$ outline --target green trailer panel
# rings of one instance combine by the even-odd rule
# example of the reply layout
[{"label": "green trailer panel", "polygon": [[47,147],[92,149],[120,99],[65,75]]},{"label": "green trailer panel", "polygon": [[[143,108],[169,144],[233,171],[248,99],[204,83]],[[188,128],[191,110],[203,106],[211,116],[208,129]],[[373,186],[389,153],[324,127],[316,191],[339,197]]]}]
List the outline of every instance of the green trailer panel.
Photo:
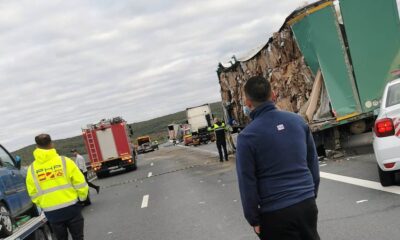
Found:
[{"label": "green trailer panel", "polygon": [[343,19],[355,76],[361,103],[364,112],[371,111],[377,108],[385,86],[387,82],[393,79],[391,72],[400,66],[397,57],[400,47],[400,26],[396,0],[340,0],[340,7]]},{"label": "green trailer panel", "polygon": [[308,20],[308,18],[303,18],[303,19],[292,26],[292,30],[297,41],[297,43],[304,57],[307,64],[310,68],[314,75],[316,75],[318,70],[320,69],[320,67],[314,46],[313,47],[312,34],[312,29]]},{"label": "green trailer panel", "polygon": [[349,63],[348,58],[334,8],[331,3],[325,3],[326,7],[320,6],[314,11],[310,8],[304,16],[295,22],[291,26],[299,47],[303,54],[307,63],[315,74],[318,69],[321,69],[325,84],[332,106],[337,118],[341,118],[355,113],[360,112],[359,100],[355,83]]}]

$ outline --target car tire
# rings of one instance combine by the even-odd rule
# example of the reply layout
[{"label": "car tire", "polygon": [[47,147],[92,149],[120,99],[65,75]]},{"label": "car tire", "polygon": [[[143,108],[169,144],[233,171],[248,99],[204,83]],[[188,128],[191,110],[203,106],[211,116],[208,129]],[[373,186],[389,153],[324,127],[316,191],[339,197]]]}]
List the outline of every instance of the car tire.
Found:
[{"label": "car tire", "polygon": [[391,186],[395,184],[395,175],[393,171],[383,171],[378,165],[378,172],[381,185],[385,187],[387,186]]},{"label": "car tire", "polygon": [[11,214],[7,207],[4,203],[0,202],[0,237],[3,238],[10,236],[13,232],[13,219],[11,216]]},{"label": "car tire", "polygon": [[48,225],[44,225],[42,228],[38,229],[27,238],[27,240],[55,240],[55,237],[54,237],[50,228]]},{"label": "car tire", "polygon": [[134,164],[126,167],[125,170],[126,172],[130,172],[136,170],[137,168],[137,166],[135,162]]}]

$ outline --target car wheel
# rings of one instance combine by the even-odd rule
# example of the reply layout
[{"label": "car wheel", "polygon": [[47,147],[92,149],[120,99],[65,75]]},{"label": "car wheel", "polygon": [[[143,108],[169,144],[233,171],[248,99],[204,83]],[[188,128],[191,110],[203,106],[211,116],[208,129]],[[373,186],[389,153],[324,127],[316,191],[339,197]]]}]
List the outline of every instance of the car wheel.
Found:
[{"label": "car wheel", "polygon": [[50,227],[48,225],[44,225],[42,228],[38,229],[26,239],[30,240],[54,240],[55,238],[52,233]]},{"label": "car wheel", "polygon": [[379,180],[380,178],[381,185],[385,187],[388,186],[394,185],[395,181],[395,175],[393,171],[383,171],[378,165]]},{"label": "car wheel", "polygon": [[13,220],[11,216],[10,212],[6,206],[5,205],[5,204],[0,202],[0,237],[7,237],[13,234]]}]

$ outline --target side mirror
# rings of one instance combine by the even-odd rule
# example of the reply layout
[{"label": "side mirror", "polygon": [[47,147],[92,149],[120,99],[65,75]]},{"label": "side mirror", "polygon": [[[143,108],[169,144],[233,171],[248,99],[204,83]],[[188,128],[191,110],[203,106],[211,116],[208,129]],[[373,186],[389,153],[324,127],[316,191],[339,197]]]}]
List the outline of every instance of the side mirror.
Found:
[{"label": "side mirror", "polygon": [[17,169],[21,169],[21,157],[20,156],[16,156],[15,159],[16,163],[16,167]]}]

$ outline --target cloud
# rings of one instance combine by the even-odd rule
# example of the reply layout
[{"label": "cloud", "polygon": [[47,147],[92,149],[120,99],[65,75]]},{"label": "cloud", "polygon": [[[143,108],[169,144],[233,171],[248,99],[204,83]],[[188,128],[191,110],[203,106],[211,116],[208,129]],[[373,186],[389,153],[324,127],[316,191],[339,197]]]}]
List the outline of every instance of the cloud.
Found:
[{"label": "cloud", "polygon": [[247,1],[243,0],[217,1],[213,0],[171,1],[156,0],[114,1],[107,0],[91,1],[74,0],[66,1],[59,0],[45,1],[16,0],[0,2],[0,114],[0,142],[12,150],[31,144],[35,135],[47,131],[57,139],[79,135],[81,127],[104,118],[122,115],[128,122],[136,122],[179,111],[191,106],[220,100],[220,96],[216,69],[218,62],[228,59],[234,54],[245,52],[266,41],[281,25],[288,14],[304,1],[284,0],[280,1],[262,0]]}]

